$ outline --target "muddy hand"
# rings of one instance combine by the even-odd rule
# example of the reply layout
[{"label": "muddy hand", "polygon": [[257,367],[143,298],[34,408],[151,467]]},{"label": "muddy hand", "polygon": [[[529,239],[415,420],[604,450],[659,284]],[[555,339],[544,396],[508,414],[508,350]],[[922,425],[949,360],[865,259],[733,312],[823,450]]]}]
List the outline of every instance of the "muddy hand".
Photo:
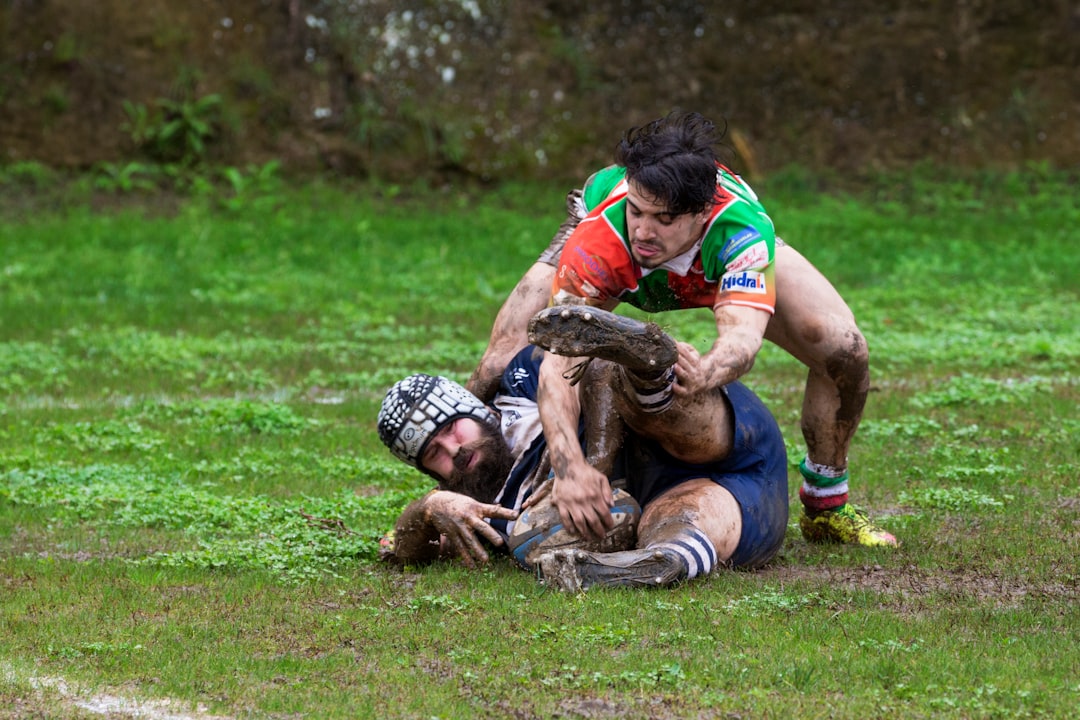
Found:
[{"label": "muddy hand", "polygon": [[478,563],[486,563],[489,558],[481,542],[482,537],[497,546],[503,543],[502,537],[486,520],[486,518],[513,520],[518,516],[516,511],[494,504],[482,503],[463,494],[446,491],[441,491],[431,494],[425,503],[424,512],[427,521],[443,535],[451,551],[459,556],[467,567],[473,568]]},{"label": "muddy hand", "polygon": [[536,505],[542,501],[546,497],[551,494],[554,484],[554,477],[550,477],[539,485],[522,505],[522,509],[527,509]]},{"label": "muddy hand", "polygon": [[565,478],[556,477],[552,487],[552,500],[559,512],[561,521],[566,528],[582,537],[595,540],[601,540],[615,524],[609,509],[614,505],[612,491],[607,477],[587,464],[583,464]]},{"label": "muddy hand", "polygon": [[710,387],[707,370],[697,349],[688,343],[677,342],[678,354],[678,359],[675,365],[676,383],[673,389],[676,395],[685,396],[696,394]]}]

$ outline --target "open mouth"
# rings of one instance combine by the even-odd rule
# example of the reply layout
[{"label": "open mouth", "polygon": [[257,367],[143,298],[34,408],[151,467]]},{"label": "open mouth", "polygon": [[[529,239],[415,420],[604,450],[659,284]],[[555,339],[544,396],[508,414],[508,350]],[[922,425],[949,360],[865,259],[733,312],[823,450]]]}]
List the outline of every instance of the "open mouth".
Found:
[{"label": "open mouth", "polygon": [[632,244],[633,253],[638,261],[643,264],[647,264],[651,267],[653,263],[657,262],[661,256],[661,248],[650,245]]}]

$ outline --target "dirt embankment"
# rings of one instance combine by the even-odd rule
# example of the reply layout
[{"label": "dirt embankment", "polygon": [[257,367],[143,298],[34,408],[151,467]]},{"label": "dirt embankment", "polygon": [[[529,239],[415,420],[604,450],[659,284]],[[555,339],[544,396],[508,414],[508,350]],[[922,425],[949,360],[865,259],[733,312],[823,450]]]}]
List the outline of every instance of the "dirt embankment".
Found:
[{"label": "dirt embankment", "polygon": [[[152,155],[241,165],[280,157],[290,169],[397,178],[432,172],[488,178],[574,176],[606,160],[621,130],[679,107],[727,120],[744,172],[766,171],[791,163],[856,172],[928,162],[994,168],[1041,160],[1064,166],[1080,165],[1080,3],[1063,0],[961,0],[955,3],[884,2],[872,10],[849,0],[712,4],[602,0],[587,5],[561,0],[513,3],[478,0],[340,2],[328,0],[98,0],[92,3],[16,0],[0,5],[0,163],[35,160],[59,167],[87,167],[97,162],[126,163]],[[179,120],[181,133],[161,140],[168,121]],[[221,104],[199,107],[197,100],[219,94]]]}]

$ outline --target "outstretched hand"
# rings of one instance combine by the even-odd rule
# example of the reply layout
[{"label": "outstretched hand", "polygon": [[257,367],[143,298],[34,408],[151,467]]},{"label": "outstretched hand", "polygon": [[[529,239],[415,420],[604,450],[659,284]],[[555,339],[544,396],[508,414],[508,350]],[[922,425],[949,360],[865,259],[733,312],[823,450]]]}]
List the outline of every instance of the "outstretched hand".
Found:
[{"label": "outstretched hand", "polygon": [[468,568],[487,562],[489,558],[480,540],[484,538],[496,546],[503,545],[503,538],[484,518],[514,520],[518,515],[517,511],[494,504],[482,503],[463,494],[440,490],[429,495],[424,504],[424,517],[444,538],[450,552],[457,555]]}]

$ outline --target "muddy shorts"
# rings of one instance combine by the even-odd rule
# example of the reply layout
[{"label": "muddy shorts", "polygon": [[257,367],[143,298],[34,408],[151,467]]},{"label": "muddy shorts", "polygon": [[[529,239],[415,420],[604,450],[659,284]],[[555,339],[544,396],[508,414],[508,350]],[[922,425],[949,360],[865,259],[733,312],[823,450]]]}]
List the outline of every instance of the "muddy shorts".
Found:
[{"label": "muddy shorts", "polygon": [[758,397],[741,383],[735,382],[723,388],[735,417],[735,448],[725,460],[703,464],[686,463],[671,456],[657,442],[630,436],[626,442],[626,489],[644,506],[668,489],[695,478],[709,478],[732,493],[741,507],[742,535],[730,562],[732,567],[748,569],[759,567],[772,559],[782,546],[788,520],[787,456],[782,436],[774,418]]}]

